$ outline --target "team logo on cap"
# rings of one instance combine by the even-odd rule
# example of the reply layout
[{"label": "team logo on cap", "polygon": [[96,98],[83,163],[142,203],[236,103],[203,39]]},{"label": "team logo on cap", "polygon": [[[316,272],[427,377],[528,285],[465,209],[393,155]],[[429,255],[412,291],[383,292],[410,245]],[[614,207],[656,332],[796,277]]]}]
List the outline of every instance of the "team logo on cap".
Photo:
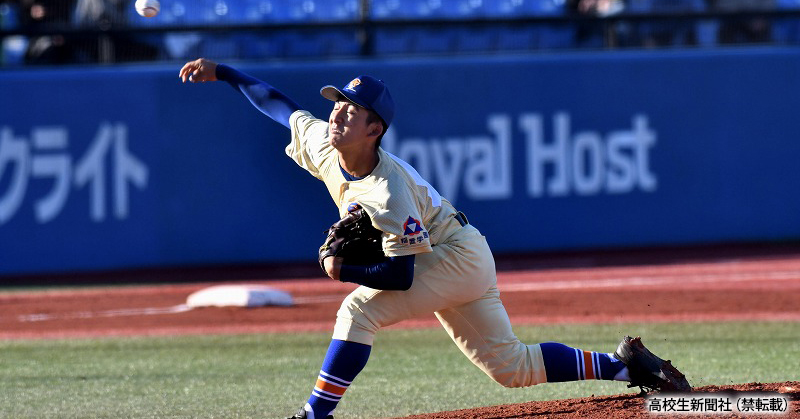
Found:
[{"label": "team logo on cap", "polygon": [[345,88],[345,90],[347,90],[355,92],[355,87],[360,85],[361,84],[361,80],[359,78],[355,78],[350,82],[348,84]]}]

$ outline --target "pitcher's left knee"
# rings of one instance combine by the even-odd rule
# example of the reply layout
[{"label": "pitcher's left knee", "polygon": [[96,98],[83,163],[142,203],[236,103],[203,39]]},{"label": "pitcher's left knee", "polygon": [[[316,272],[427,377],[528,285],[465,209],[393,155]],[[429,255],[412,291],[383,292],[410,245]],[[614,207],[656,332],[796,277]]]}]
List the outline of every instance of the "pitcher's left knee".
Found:
[{"label": "pitcher's left knee", "polygon": [[502,386],[509,388],[527,387],[547,382],[546,374],[539,345],[525,345],[520,343],[508,345],[504,348],[497,348],[494,353],[486,357],[487,361],[478,365],[489,377]]}]

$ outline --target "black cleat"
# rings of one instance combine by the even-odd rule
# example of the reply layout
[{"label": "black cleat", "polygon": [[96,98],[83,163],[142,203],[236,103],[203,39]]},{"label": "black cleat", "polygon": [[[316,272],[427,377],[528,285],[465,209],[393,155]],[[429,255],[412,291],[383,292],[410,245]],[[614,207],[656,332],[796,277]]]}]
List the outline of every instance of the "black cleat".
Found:
[{"label": "black cleat", "polygon": [[[304,408],[301,408],[296,414],[290,417],[286,418],[287,419],[307,419],[307,413]],[[328,419],[334,419],[333,415],[329,415],[325,418]]]},{"label": "black cleat", "polygon": [[629,387],[640,387],[644,393],[645,389],[662,392],[690,392],[692,388],[682,373],[673,366],[669,360],[665,361],[650,352],[642,343],[640,337],[632,338],[626,335],[613,355],[627,366],[631,380]]}]

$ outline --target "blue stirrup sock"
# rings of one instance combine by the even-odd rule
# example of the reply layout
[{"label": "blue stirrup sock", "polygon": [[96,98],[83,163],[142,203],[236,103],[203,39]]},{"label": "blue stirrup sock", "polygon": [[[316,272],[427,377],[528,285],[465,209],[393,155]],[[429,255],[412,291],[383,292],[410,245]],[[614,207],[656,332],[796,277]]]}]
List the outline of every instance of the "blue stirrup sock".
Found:
[{"label": "blue stirrup sock", "polygon": [[334,410],[351,383],[367,363],[371,349],[371,345],[339,340],[332,340],[316,382],[315,386],[304,409],[309,412],[308,419],[324,419]]},{"label": "blue stirrup sock", "polygon": [[[371,346],[358,343],[332,339],[314,388],[305,406],[309,419],[324,419],[333,412],[350,384],[366,365],[371,351]],[[560,382],[593,379],[629,381],[625,365],[608,353],[604,353],[585,351],[554,342],[540,344],[548,382]]]},{"label": "blue stirrup sock", "polygon": [[609,353],[604,353],[585,351],[554,342],[540,344],[548,382],[562,382],[595,379],[602,380],[630,381],[627,371],[627,367]]}]

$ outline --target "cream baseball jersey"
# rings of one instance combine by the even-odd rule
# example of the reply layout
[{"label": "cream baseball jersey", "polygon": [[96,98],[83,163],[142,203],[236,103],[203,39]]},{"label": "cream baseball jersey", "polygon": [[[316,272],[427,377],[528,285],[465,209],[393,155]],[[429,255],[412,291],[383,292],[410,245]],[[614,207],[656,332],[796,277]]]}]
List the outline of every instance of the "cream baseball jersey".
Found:
[{"label": "cream baseball jersey", "polygon": [[388,256],[401,256],[432,251],[431,246],[444,242],[462,226],[453,219],[456,213],[454,207],[445,199],[407,163],[389,153],[379,149],[379,163],[371,174],[358,181],[347,181],[341,171],[336,150],[328,142],[328,122],[316,118],[308,112],[300,110],[290,116],[291,142],[286,148],[286,154],[300,166],[325,183],[342,217],[354,203],[364,207],[371,218],[373,226],[383,232],[383,251]]}]

